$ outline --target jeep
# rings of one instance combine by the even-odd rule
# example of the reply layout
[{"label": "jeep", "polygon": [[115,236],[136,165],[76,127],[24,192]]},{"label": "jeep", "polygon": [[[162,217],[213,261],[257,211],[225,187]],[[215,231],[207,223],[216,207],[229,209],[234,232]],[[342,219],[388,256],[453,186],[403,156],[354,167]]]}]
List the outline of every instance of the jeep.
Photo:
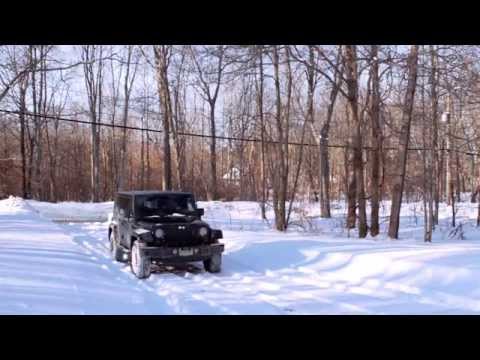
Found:
[{"label": "jeep", "polygon": [[133,191],[118,193],[114,202],[114,209],[108,228],[108,236],[112,257],[118,262],[129,262],[133,274],[140,279],[148,278],[151,273],[152,264],[163,264],[170,265],[181,262],[188,262],[203,261],[205,270],[212,273],[217,273],[221,271],[221,257],[224,250],[224,245],[218,241],[223,238],[222,230],[213,229],[200,218],[204,215],[204,210],[197,207],[193,193],[183,192]]}]

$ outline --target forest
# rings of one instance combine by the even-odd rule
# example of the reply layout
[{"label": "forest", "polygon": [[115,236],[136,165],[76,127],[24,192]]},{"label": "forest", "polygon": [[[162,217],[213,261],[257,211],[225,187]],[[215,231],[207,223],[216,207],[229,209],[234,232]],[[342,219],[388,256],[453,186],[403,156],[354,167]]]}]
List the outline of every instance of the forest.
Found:
[{"label": "forest", "polygon": [[479,201],[479,136],[477,119],[480,90],[480,47],[454,45],[144,45],[0,45],[0,199],[11,195],[48,202],[72,201],[95,202],[111,200],[119,190],[148,189],[192,191],[199,200],[220,201],[245,200],[258,202],[264,219],[267,209],[274,209],[274,229],[285,231],[290,224],[293,202],[301,200],[319,203],[321,218],[330,218],[332,201],[346,201],[347,209],[345,227],[358,230],[359,238],[379,235],[379,214],[382,201],[392,201],[387,236],[398,239],[402,203],[419,200],[423,204],[424,240],[429,243],[438,220],[439,204],[444,201],[451,207],[451,225],[455,228],[456,205],[467,192],[472,203]]}]

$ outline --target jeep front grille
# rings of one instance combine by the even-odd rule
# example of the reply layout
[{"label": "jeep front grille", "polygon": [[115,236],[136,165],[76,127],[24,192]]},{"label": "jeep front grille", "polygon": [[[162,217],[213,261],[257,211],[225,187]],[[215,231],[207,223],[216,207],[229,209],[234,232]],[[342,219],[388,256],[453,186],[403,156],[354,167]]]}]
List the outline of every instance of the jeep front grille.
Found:
[{"label": "jeep front grille", "polygon": [[162,241],[166,246],[173,247],[193,246],[202,244],[203,240],[196,235],[197,228],[188,224],[165,224],[161,227],[165,233],[164,238]]}]

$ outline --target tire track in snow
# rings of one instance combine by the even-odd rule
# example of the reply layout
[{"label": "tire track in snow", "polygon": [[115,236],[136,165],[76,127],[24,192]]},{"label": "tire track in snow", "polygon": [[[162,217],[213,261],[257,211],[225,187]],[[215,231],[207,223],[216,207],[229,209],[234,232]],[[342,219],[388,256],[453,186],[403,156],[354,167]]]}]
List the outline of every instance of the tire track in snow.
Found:
[{"label": "tire track in snow", "polygon": [[[183,275],[170,272],[153,273],[149,279],[139,281],[130,271],[129,266],[114,261],[109,254],[108,245],[104,224],[60,224],[70,236],[75,238],[86,251],[101,257],[117,269],[121,270],[124,275],[143,289],[164,299],[172,308],[175,313],[184,314],[270,314],[285,314],[290,310],[285,310],[267,300],[269,295],[257,291],[257,297],[255,303],[245,303],[242,298],[242,293],[228,290],[225,284],[225,279],[231,280],[230,271],[223,271],[219,274],[211,274],[203,271],[197,275],[185,271]],[[237,269],[239,265],[233,260]],[[231,264],[231,258],[226,261]],[[101,230],[97,227],[101,225]]]},{"label": "tire track in snow", "polygon": [[[367,307],[354,306],[351,301],[347,302],[340,300],[343,293],[359,296],[369,296],[380,291],[386,291],[408,301],[436,307],[440,311],[451,311],[455,312],[455,308],[468,308],[472,312],[480,311],[478,305],[468,299],[456,296],[451,293],[434,289],[423,288],[427,293],[420,293],[420,289],[397,281],[381,281],[381,284],[367,283],[360,284],[326,277],[312,269],[306,269],[301,266],[288,268],[292,272],[308,273],[308,280],[300,278],[292,283],[286,284],[280,279],[274,279],[278,274],[268,270],[252,267],[235,258],[234,254],[224,256],[224,270],[219,274],[212,274],[204,272],[193,274],[189,271],[181,273],[168,272],[153,273],[148,280],[138,280],[130,271],[129,266],[115,262],[110,257],[104,224],[76,224],[72,225],[62,225],[71,236],[75,237],[87,254],[95,258],[101,266],[116,270],[119,275],[111,281],[120,281],[127,286],[141,288],[147,296],[162,299],[169,307],[168,312],[180,314],[289,314],[297,312],[295,304],[283,305],[285,292],[295,295],[288,287],[278,292],[284,285],[315,285],[315,292],[321,294],[320,283],[327,281],[328,285],[324,290],[327,297],[337,298],[337,311],[352,313],[383,313],[382,309],[389,307],[388,298],[377,299]],[[396,256],[397,260],[406,260],[411,253],[411,249],[406,249]],[[434,249],[427,249],[416,254],[420,257],[432,253]],[[383,248],[378,251],[378,256],[390,253]],[[409,261],[413,263],[423,260],[414,258]],[[297,293],[300,301],[306,294]],[[151,313],[158,313],[153,306]],[[361,251],[357,256],[361,257],[365,253]]]},{"label": "tire track in snow", "polygon": [[[146,281],[137,279],[130,271],[129,267],[124,264],[116,262],[110,257],[107,245],[96,237],[91,235],[88,231],[78,224],[73,225],[63,224],[61,226],[63,230],[67,235],[71,236],[74,242],[81,247],[85,254],[90,255],[90,259],[96,262],[98,266],[110,274],[113,283],[118,282],[125,288],[131,288],[131,294],[135,296],[138,300],[131,303],[131,308],[122,309],[122,313],[140,313],[146,311],[151,314],[188,313],[175,298],[168,297],[160,297],[152,287],[148,286]],[[166,309],[165,305],[169,306]],[[142,307],[140,310],[138,306]]]},{"label": "tire track in snow", "polygon": [[[197,293],[195,294],[195,298],[200,299],[212,305],[220,308],[233,315],[245,314],[245,302],[239,301],[245,294],[230,290],[228,285],[223,280],[232,278],[224,273],[216,274],[211,274],[204,271],[200,273],[194,274],[190,272],[186,272],[183,276],[179,274],[173,274],[180,278],[188,281],[192,286],[192,290],[196,290],[201,293],[206,294],[202,296]],[[250,308],[247,314],[287,314],[285,313],[293,310],[289,309],[283,309],[277,305],[268,300],[269,295],[257,290],[257,299],[260,300],[255,302],[254,308]],[[222,297],[220,302],[207,298],[208,294],[216,294]],[[233,298],[235,301],[230,303],[230,308],[222,304],[222,302],[230,302]],[[213,288],[220,291],[217,293],[209,291]],[[235,307],[241,308],[236,311]],[[205,288],[209,288],[209,290],[205,290]]]}]

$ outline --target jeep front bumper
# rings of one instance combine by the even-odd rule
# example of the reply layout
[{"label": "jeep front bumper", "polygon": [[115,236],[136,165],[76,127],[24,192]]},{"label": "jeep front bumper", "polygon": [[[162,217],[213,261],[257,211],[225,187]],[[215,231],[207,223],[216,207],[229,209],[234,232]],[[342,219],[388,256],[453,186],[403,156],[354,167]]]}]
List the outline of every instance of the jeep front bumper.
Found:
[{"label": "jeep front bumper", "polygon": [[146,246],[141,248],[142,256],[148,257],[154,260],[173,262],[184,262],[205,260],[216,254],[221,254],[224,250],[224,244],[213,244],[209,245],[205,245],[188,247],[160,247]]}]

